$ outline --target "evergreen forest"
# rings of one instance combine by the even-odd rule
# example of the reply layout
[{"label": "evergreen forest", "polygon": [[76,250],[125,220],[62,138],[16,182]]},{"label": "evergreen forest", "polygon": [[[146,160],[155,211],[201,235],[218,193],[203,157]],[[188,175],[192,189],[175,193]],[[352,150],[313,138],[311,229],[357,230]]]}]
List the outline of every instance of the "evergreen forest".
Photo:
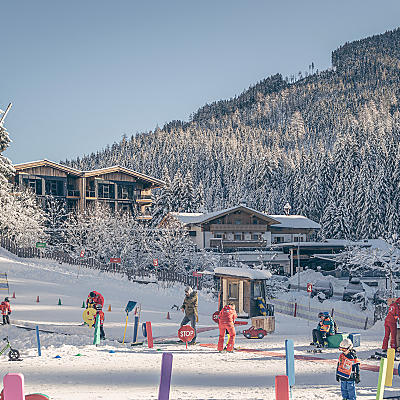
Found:
[{"label": "evergreen forest", "polygon": [[[292,213],[304,215],[320,223],[322,237],[353,239],[384,237],[399,232],[400,226],[400,28],[382,34],[345,44],[332,52],[332,67],[324,71],[309,69],[310,73],[289,79],[278,74],[264,79],[234,98],[207,104],[191,115],[190,121],[172,121],[161,128],[127,137],[97,152],[63,163],[85,170],[105,167],[117,164],[166,180],[170,193],[174,185],[174,177],[193,186],[192,192],[201,197],[199,201],[170,202],[164,207],[166,211],[199,211],[199,207],[211,211],[239,204],[245,201],[247,205],[270,214],[282,214],[286,201],[292,206]],[[159,205],[166,193],[160,193],[155,203]],[[169,197],[175,199],[173,192]]]}]

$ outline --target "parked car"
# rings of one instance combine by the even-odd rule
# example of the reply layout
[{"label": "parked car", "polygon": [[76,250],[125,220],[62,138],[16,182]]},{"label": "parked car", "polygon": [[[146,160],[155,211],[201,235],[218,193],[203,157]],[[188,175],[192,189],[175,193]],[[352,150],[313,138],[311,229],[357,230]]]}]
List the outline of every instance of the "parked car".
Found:
[{"label": "parked car", "polygon": [[247,338],[250,339],[252,338],[261,339],[265,336],[267,335],[267,331],[261,328],[256,328],[253,326],[248,329],[243,331],[243,335]]},{"label": "parked car", "polygon": [[313,284],[312,288],[311,297],[317,296],[319,292],[324,294],[326,299],[331,298],[333,295],[333,287],[331,282],[327,280],[324,281],[320,280]]},{"label": "parked car", "polygon": [[353,296],[356,294],[365,292],[365,290],[361,282],[358,278],[352,278],[344,289],[343,293],[343,297],[342,300],[345,301],[351,301]]}]

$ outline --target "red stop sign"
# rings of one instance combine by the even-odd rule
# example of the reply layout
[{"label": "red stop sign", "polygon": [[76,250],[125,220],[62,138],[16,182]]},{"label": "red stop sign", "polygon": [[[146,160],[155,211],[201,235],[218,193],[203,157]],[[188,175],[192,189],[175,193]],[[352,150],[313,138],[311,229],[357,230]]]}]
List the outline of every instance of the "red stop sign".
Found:
[{"label": "red stop sign", "polygon": [[219,311],[215,311],[217,312],[214,312],[212,316],[212,320],[216,323],[219,323]]},{"label": "red stop sign", "polygon": [[178,331],[178,338],[187,344],[187,342],[191,341],[194,337],[195,335],[195,331],[192,327],[188,325],[183,325]]}]

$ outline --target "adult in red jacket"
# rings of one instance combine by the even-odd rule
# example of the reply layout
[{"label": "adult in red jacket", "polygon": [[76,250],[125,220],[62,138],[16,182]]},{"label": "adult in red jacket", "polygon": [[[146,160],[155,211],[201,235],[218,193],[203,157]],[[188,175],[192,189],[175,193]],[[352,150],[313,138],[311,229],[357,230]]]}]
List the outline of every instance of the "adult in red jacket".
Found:
[{"label": "adult in red jacket", "polygon": [[382,350],[386,352],[388,347],[389,337],[390,335],[391,343],[391,348],[397,349],[397,321],[400,316],[400,297],[395,302],[390,305],[387,317],[386,316],[384,324],[385,330],[385,334],[382,346]]},{"label": "adult in red jacket", "polygon": [[235,330],[234,323],[237,317],[237,313],[236,312],[234,303],[229,302],[220,312],[219,315],[219,332],[218,351],[222,352],[224,344],[224,338],[226,330],[228,331],[229,335],[229,340],[227,344],[227,351],[232,353],[233,349],[236,335]]},{"label": "adult in red jacket", "polygon": [[104,305],[104,298],[99,292],[93,291],[89,293],[86,303],[86,307],[87,309],[89,307],[89,303],[92,307],[96,308],[96,305],[99,304],[101,305],[101,309]]}]

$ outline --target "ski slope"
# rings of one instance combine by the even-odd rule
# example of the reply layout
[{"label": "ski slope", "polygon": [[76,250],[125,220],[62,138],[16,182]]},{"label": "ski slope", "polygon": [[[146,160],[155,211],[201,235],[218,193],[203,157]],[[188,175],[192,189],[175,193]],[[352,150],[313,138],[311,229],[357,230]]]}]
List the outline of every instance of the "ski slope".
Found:
[{"label": "ski slope", "polygon": [[[7,272],[10,284],[10,299],[14,290],[17,298],[11,300],[12,311],[11,323],[58,332],[53,334],[41,334],[42,356],[38,358],[35,332],[11,326],[0,326],[1,335],[8,335],[13,347],[21,351],[23,362],[9,362],[5,356],[0,357],[0,366],[2,375],[8,372],[22,372],[25,377],[26,393],[42,392],[57,400],[106,400],[157,399],[162,351],[172,352],[174,357],[170,399],[275,399],[274,388],[275,375],[285,374],[284,339],[294,339],[295,354],[306,359],[296,359],[296,384],[292,391],[295,399],[341,399],[339,384],[335,380],[335,362],[339,354],[337,349],[329,349],[318,355],[307,353],[311,329],[315,327],[311,322],[277,314],[276,319],[277,331],[261,340],[248,340],[238,333],[236,347],[240,350],[232,354],[218,353],[213,346],[204,347],[199,344],[215,345],[217,341],[217,329],[199,333],[198,344],[186,350],[182,344],[156,344],[153,349],[121,343],[125,324],[124,309],[129,299],[142,303],[142,321],[152,321],[153,336],[163,338],[176,337],[183,313],[171,310],[172,305],[181,305],[184,295],[184,287],[177,284],[171,287],[153,284],[145,285],[130,282],[118,276],[50,261],[20,259],[0,248],[0,272]],[[98,347],[92,346],[93,330],[82,325],[82,304],[91,290],[97,290],[105,296],[105,310],[111,303],[112,312],[105,311],[105,332],[108,339]],[[378,362],[366,358],[381,345],[383,327],[381,323],[362,333],[362,345],[357,352],[363,363],[368,366],[377,366]],[[218,306],[210,294],[199,292],[199,328],[216,327],[210,317]],[[358,394],[361,399],[375,399],[378,373],[362,369]],[[394,389],[386,392],[400,393],[400,377],[394,376]],[[133,319],[131,314],[126,339],[132,341]],[[168,311],[172,320],[165,319]],[[38,295],[41,302],[35,302]]]}]

